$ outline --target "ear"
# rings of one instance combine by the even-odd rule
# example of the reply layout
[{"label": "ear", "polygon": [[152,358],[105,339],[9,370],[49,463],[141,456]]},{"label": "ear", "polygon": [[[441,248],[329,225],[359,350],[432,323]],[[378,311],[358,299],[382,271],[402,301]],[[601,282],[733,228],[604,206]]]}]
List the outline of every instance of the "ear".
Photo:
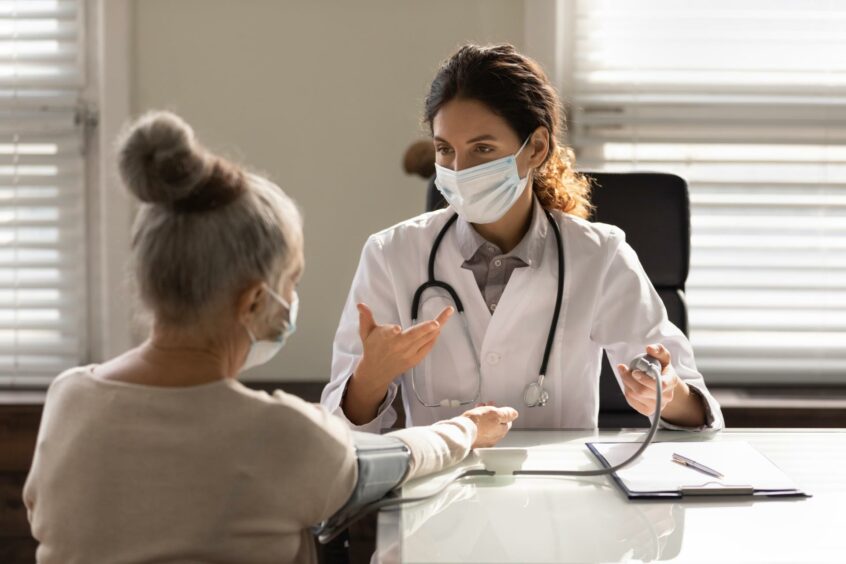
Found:
[{"label": "ear", "polygon": [[242,323],[248,323],[253,320],[255,315],[258,310],[261,303],[265,298],[265,292],[263,282],[257,281],[244,288],[238,296],[236,303],[236,312],[238,320]]},{"label": "ear", "polygon": [[533,169],[539,168],[546,158],[550,148],[549,130],[546,127],[540,126],[533,132],[527,145],[526,149],[531,149],[528,151],[529,157],[528,166]]}]

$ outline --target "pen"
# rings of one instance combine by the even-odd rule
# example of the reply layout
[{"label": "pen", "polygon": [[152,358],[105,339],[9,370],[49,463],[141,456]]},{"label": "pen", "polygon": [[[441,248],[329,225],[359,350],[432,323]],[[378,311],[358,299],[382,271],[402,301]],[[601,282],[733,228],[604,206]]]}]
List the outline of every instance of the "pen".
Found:
[{"label": "pen", "polygon": [[724,477],[721,473],[704,465],[686,457],[676,453],[673,453],[672,457],[672,461],[699,471],[701,472],[720,479]]}]

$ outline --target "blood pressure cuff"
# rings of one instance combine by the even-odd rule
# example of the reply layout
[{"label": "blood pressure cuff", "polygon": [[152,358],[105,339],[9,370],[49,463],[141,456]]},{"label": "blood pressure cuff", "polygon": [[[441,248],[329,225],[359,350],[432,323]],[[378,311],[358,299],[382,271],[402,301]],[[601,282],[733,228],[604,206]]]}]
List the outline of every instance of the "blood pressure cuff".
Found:
[{"label": "blood pressure cuff", "polygon": [[410,468],[410,450],[403,441],[392,437],[369,433],[352,432],[357,459],[358,479],[351,496],[342,508],[326,521],[319,525],[315,531],[321,543],[326,543],[355,520],[359,513],[383,498],[400,484]]}]

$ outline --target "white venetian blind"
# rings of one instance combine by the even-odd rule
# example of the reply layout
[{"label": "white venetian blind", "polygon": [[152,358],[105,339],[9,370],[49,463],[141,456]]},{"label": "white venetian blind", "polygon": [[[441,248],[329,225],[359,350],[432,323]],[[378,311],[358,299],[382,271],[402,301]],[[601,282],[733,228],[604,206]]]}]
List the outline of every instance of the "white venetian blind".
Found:
[{"label": "white venetian blind", "polygon": [[846,1],[718,0],[683,2],[672,0],[588,1],[576,2],[574,76],[572,86],[571,136],[582,169],[668,171],[682,175],[690,184],[692,224],[691,270],[687,288],[691,335],[699,366],[709,381],[782,382],[846,382]]},{"label": "white venetian blind", "polygon": [[82,127],[76,123],[83,83],[81,2],[70,0],[0,1],[0,388],[40,387],[64,369],[81,362],[85,348],[86,281]]}]

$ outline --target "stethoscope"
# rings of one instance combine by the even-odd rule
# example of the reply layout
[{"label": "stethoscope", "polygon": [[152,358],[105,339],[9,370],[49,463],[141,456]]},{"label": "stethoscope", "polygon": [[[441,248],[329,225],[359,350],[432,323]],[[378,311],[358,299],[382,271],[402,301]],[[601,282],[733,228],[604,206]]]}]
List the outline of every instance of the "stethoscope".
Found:
[{"label": "stethoscope", "polygon": [[[455,213],[441,229],[434,241],[428,260],[428,280],[419,286],[414,294],[411,307],[412,326],[417,323],[420,302],[424,292],[431,288],[441,288],[448,293],[462,322],[467,339],[476,361],[477,371],[477,383],[475,395],[472,399],[464,401],[456,399],[444,399],[437,403],[427,403],[420,395],[416,387],[415,368],[411,370],[411,385],[416,398],[423,406],[431,408],[440,407],[456,407],[478,403],[481,396],[481,363],[472,340],[462,301],[452,286],[435,278],[434,269],[437,252],[446,233],[459,217]],[[527,407],[542,407],[548,403],[549,393],[544,387],[544,381],[558,323],[563,299],[564,277],[564,250],[560,228],[548,210],[544,211],[555,235],[558,255],[558,282],[556,302],[538,379],[527,384],[524,390],[524,401]]]}]

